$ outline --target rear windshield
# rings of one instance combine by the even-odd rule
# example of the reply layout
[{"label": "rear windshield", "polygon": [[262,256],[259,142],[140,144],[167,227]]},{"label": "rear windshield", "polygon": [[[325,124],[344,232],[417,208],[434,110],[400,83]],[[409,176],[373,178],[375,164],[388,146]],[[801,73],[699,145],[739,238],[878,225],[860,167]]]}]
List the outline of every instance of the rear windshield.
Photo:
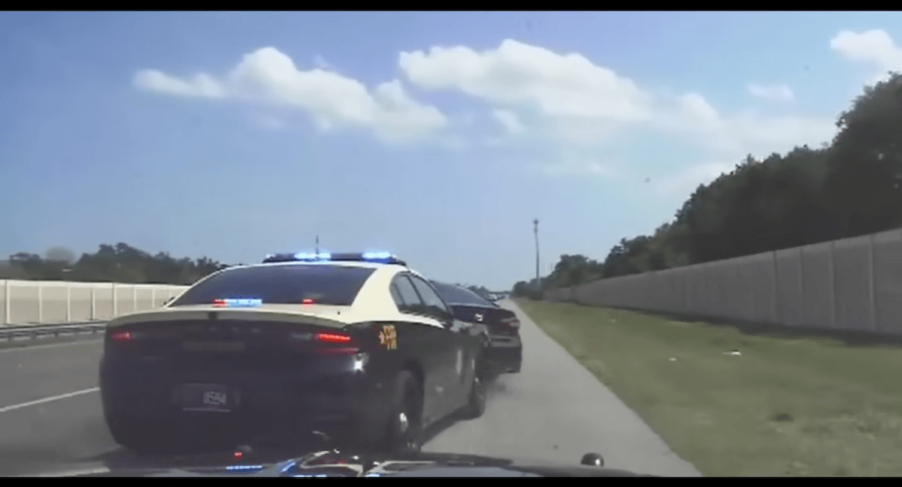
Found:
[{"label": "rear windshield", "polygon": [[313,303],[320,304],[344,306],[352,304],[361,288],[375,269],[367,268],[326,265],[269,265],[228,270],[195,285],[170,306],[209,304],[218,299],[259,299],[265,304],[302,304],[305,300],[312,299]]},{"label": "rear windshield", "polygon": [[468,305],[497,307],[494,303],[483,298],[471,291],[457,286],[433,281],[432,283],[441,297],[450,305],[459,304]]}]

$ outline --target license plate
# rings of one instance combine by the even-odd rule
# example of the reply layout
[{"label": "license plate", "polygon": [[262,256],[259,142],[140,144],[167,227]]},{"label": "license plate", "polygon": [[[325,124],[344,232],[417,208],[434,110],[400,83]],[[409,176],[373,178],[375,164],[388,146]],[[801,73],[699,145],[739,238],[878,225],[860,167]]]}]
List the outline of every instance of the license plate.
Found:
[{"label": "license plate", "polygon": [[187,351],[202,352],[244,352],[246,348],[245,342],[214,341],[200,342],[187,341],[182,343],[183,349]]},{"label": "license plate", "polygon": [[237,389],[225,385],[217,384],[186,384],[181,387],[181,406],[184,411],[229,412],[240,404],[240,397]]}]

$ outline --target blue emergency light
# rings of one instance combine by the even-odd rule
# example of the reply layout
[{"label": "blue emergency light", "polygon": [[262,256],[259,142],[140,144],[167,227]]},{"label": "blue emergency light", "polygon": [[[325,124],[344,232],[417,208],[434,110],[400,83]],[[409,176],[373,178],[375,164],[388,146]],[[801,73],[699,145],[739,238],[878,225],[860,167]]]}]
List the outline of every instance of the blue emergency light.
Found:
[{"label": "blue emergency light", "polygon": [[326,261],[331,260],[331,254],[327,252],[322,252],[320,253],[295,253],[294,256],[295,260],[302,261]]},{"label": "blue emergency light", "polygon": [[399,265],[406,266],[406,263],[389,252],[383,252],[344,253],[330,253],[326,252],[314,253],[298,252],[300,253],[292,253],[270,254],[265,257],[262,263],[295,262],[367,262]]}]

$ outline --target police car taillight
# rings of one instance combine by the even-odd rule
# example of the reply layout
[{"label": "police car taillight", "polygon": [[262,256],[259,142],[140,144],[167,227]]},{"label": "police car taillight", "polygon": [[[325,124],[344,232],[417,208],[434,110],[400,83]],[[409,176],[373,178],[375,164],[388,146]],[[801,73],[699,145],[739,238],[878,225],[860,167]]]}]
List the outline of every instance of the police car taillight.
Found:
[{"label": "police car taillight", "polygon": [[110,334],[110,340],[113,342],[124,342],[129,341],[135,338],[133,333],[129,331],[118,331]]},{"label": "police car taillight", "polygon": [[347,334],[339,332],[317,332],[313,333],[305,332],[291,332],[288,337],[303,349],[324,355],[354,355],[360,352],[360,347],[356,340],[351,336]]},{"label": "police car taillight", "polygon": [[160,326],[155,326],[150,330],[143,329],[137,330],[133,329],[127,330],[111,330],[108,335],[110,342],[118,344],[130,343],[138,341],[166,339],[171,339],[176,338],[181,335],[175,330]]},{"label": "police car taillight", "polygon": [[349,343],[353,340],[349,335],[333,333],[318,333],[313,337],[316,341],[324,343]]},{"label": "police car taillight", "polygon": [[320,344],[316,349],[317,353],[328,355],[354,355],[360,352],[359,348],[352,337],[348,335],[340,333],[315,333],[314,340]]}]

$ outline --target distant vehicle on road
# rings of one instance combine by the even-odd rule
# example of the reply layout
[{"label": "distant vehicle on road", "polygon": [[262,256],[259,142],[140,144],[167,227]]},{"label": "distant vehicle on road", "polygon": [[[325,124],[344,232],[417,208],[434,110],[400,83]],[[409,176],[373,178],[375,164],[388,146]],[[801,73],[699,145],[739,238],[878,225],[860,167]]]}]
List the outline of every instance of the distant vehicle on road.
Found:
[{"label": "distant vehicle on road", "polygon": [[503,308],[470,290],[453,284],[431,281],[437,291],[450,306],[456,319],[476,325],[485,335],[485,353],[486,365],[489,375],[497,375],[507,373],[519,373],[522,365],[522,344],[519,332],[520,323],[514,312]]},{"label": "distant vehicle on road", "polygon": [[161,309],[130,314],[112,320],[107,327],[100,370],[100,388],[104,418],[116,443],[137,451],[154,451],[178,444],[236,444],[323,436],[360,448],[394,452],[419,452],[425,428],[457,412],[474,419],[484,413],[485,391],[481,377],[482,339],[474,326],[454,318],[452,311],[425,278],[386,252],[352,254],[280,254],[267,256],[262,264],[227,268],[204,278]]}]

